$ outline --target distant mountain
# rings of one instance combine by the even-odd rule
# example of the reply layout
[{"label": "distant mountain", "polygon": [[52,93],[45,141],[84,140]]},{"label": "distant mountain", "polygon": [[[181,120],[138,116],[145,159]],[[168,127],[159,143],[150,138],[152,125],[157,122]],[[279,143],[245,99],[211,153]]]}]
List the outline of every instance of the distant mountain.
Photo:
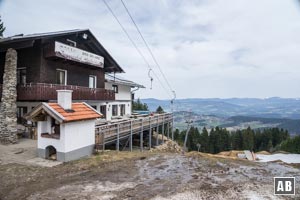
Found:
[{"label": "distant mountain", "polygon": [[[266,118],[281,118],[300,119],[300,99],[272,97],[274,98],[259,99],[257,98],[239,98],[221,99],[215,98],[193,99],[181,99],[175,100],[174,107],[174,111],[192,111],[198,114],[210,115],[211,114],[223,117],[228,117],[240,115],[243,116],[250,116]],[[150,110],[154,112],[159,105],[163,107],[166,111],[170,111],[171,109],[169,100],[158,100],[153,98],[151,99],[142,99],[142,103],[147,103]]]},{"label": "distant mountain", "polygon": [[289,133],[293,134],[300,133],[300,120],[298,119],[292,119],[280,118],[282,119],[276,118],[262,118],[258,117],[240,116],[236,116],[228,118],[228,120],[231,123],[223,124],[222,127],[228,127],[237,126],[241,124],[242,123],[256,122],[260,122],[263,124],[269,124],[271,128],[272,127],[276,127],[284,129],[289,131]]},{"label": "distant mountain", "polygon": [[[287,129],[292,134],[300,134],[300,100],[298,99],[273,97],[273,98],[262,99],[254,98],[240,98],[220,99],[216,98],[202,99],[179,99],[174,102],[175,122],[175,126],[182,130],[186,128],[185,120],[190,119],[194,121],[194,126],[211,128],[217,126],[225,127],[231,130],[246,128],[249,126],[252,128],[256,128],[277,127]],[[165,111],[171,111],[170,100],[159,100],[151,98],[153,99],[142,99],[141,101],[147,104],[150,110],[151,111],[155,111],[158,106],[162,106]]]}]

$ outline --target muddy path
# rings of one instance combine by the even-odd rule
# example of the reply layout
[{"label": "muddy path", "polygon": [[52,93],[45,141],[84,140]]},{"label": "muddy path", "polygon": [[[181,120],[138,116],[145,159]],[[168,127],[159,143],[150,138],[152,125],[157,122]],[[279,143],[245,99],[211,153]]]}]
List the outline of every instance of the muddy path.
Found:
[{"label": "muddy path", "polygon": [[[273,195],[273,176],[295,176],[298,184],[300,180],[300,169],[276,163],[255,163],[246,161],[216,158],[211,158],[200,156],[190,156],[177,154],[147,153],[119,153],[111,152],[50,168],[35,167],[17,164],[12,164],[0,165],[0,199],[26,199],[30,200],[41,199],[136,199],[290,199],[287,197]],[[296,194],[300,194],[299,188],[297,188]]]}]

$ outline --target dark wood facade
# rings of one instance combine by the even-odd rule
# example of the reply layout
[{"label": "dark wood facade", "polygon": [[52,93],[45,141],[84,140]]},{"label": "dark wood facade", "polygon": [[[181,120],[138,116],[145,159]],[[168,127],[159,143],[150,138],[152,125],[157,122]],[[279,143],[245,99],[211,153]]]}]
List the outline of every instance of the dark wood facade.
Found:
[{"label": "dark wood facade", "polygon": [[[45,34],[38,34],[30,36],[24,36],[4,40],[0,40],[0,84],[2,84],[3,80],[5,53],[8,48],[15,48],[18,54],[17,69],[26,69],[26,84],[22,83],[18,86],[18,101],[39,101],[56,100],[56,89],[73,89],[73,99],[80,100],[113,100],[115,99],[113,91],[107,90],[104,89],[105,77],[104,78],[105,72],[123,72],[122,68],[120,67],[97,40],[89,30],[80,30],[76,31],[69,31]],[[74,41],[76,44],[76,48],[104,57],[104,64],[103,68],[54,56],[49,56],[49,46],[53,45],[56,41],[67,45],[71,45],[70,41]],[[66,70],[67,72],[66,85],[57,85],[57,70]],[[96,88],[89,88],[89,76],[96,76]],[[84,33],[87,37],[83,37]]]}]

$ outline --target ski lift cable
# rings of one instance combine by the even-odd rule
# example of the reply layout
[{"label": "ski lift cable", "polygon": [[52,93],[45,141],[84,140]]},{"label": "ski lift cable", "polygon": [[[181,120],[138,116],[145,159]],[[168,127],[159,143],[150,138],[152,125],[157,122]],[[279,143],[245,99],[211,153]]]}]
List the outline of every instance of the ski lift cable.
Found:
[{"label": "ski lift cable", "polygon": [[159,78],[158,76],[152,68],[147,60],[141,51],[137,46],[136,44],[130,36],[129,34],[118,18],[113,11],[109,5],[106,1],[107,0],[103,0],[104,4],[105,4],[109,11],[115,19],[120,26],[123,31],[132,44],[144,61],[149,69],[151,69],[154,75],[160,84],[171,98],[170,91],[166,89],[166,88]]},{"label": "ski lift cable", "polygon": [[129,9],[128,9],[123,0],[121,0],[121,2],[127,13],[134,25],[139,34],[148,50],[153,60],[157,66],[159,70],[162,75],[162,76],[167,84],[170,90],[173,91],[173,90],[170,84],[162,70],[158,62],[149,46],[141,32],[132,16],[130,13]]}]

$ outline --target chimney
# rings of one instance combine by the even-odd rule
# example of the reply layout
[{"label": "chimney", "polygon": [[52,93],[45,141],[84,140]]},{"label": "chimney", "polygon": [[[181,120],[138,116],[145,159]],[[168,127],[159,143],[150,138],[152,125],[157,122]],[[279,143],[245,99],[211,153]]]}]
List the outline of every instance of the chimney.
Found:
[{"label": "chimney", "polygon": [[74,91],[70,90],[57,90],[57,101],[60,106],[65,110],[71,110],[72,108],[72,92]]}]

